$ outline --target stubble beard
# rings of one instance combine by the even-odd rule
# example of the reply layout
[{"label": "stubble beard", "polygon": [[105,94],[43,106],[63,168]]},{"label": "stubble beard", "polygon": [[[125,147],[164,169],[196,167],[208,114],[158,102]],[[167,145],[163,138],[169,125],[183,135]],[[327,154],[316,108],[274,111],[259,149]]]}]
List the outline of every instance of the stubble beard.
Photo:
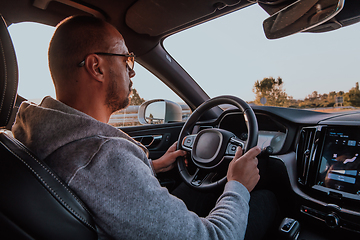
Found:
[{"label": "stubble beard", "polygon": [[125,108],[129,106],[130,102],[130,95],[132,91],[131,86],[132,88],[132,81],[130,81],[128,94],[125,99],[122,100],[120,94],[119,96],[118,87],[118,83],[117,83],[115,74],[112,73],[111,79],[107,91],[106,100],[106,104],[111,111],[113,113],[117,111]]}]

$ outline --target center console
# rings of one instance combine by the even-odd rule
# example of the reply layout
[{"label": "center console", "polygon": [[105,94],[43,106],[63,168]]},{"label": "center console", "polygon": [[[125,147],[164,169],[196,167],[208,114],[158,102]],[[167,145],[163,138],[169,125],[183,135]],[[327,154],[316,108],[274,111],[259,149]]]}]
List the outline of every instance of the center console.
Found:
[{"label": "center console", "polygon": [[321,126],[308,127],[302,128],[297,151],[297,179],[302,191],[308,195],[312,200],[301,206],[300,212],[324,222],[331,228],[343,228],[360,233],[360,131],[360,127],[356,126],[337,126],[319,125]]}]

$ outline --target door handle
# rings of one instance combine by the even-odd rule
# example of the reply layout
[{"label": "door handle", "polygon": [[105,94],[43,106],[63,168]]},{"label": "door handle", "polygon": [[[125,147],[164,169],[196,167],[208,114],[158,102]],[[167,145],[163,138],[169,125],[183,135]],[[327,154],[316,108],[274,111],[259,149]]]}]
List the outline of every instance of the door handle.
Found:
[{"label": "door handle", "polygon": [[135,140],[141,143],[146,147],[155,146],[160,143],[162,139],[162,135],[148,135],[144,136],[139,136],[133,137]]}]

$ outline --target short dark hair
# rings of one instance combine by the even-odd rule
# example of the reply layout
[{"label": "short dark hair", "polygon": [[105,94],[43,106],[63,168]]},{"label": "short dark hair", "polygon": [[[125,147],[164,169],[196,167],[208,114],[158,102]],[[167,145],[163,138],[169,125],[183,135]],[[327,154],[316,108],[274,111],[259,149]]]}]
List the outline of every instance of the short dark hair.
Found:
[{"label": "short dark hair", "polygon": [[73,16],[67,18],[58,24],[49,45],[48,56],[50,70],[55,86],[60,79],[66,79],[70,78],[72,73],[76,70],[78,63],[82,61],[87,54],[102,50],[107,47],[106,37],[108,33],[106,26],[107,23],[103,20],[92,16]]}]

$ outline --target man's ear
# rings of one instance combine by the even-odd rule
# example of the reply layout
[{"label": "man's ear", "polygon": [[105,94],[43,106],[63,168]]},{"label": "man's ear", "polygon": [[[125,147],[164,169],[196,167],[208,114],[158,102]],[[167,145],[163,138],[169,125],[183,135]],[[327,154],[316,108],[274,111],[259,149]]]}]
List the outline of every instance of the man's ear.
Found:
[{"label": "man's ear", "polygon": [[103,82],[104,80],[104,61],[102,58],[95,54],[90,54],[85,58],[85,62],[84,66],[87,71],[95,80]]}]

